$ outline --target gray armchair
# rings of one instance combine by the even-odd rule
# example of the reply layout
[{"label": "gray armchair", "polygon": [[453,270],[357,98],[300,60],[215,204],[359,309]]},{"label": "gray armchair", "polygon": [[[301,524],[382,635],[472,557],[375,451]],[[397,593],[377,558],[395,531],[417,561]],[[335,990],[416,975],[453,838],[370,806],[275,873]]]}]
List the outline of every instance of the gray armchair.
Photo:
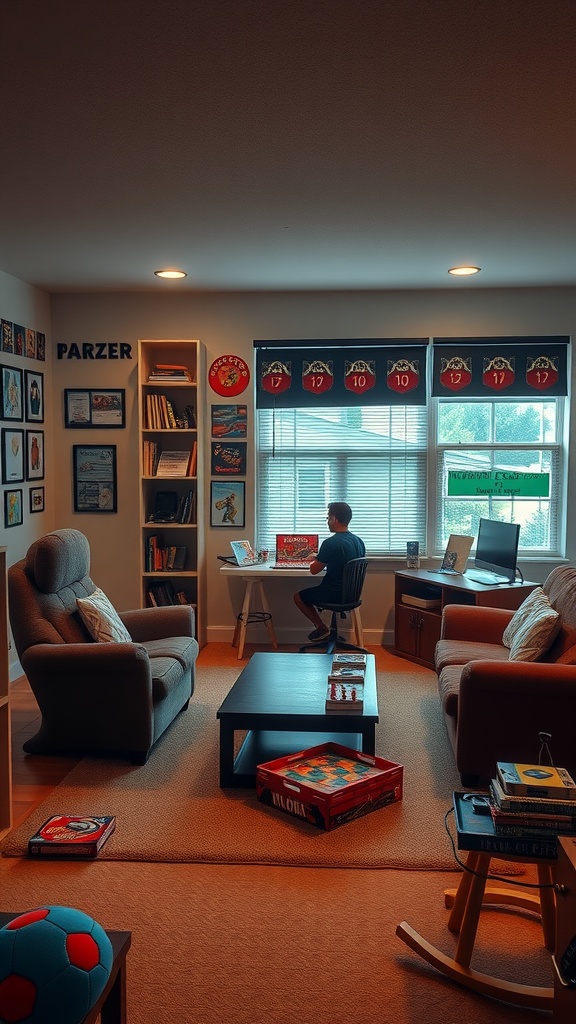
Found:
[{"label": "gray armchair", "polygon": [[85,754],[89,752],[128,756],[134,764],[145,764],[152,747],[180,711],[185,710],[193,693],[198,645],[194,637],[194,611],[187,605],[148,608],[118,613],[133,641],[95,643],[77,611],[76,599],[90,596],[97,588],[89,576],[90,552],[87,538],[77,530],[65,529],[48,534],[31,545],[26,556],[8,570],[9,614],[16,650],[43,717],[39,731],[23,745],[28,754]]}]

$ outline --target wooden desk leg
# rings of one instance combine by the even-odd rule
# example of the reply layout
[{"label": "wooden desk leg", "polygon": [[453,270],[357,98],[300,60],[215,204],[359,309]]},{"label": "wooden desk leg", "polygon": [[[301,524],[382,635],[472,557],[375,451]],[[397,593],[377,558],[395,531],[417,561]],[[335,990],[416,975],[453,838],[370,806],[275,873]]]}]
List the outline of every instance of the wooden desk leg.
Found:
[{"label": "wooden desk leg", "polygon": [[278,642],[274,631],[273,622],[266,596],[262,580],[258,580],[258,584],[261,606],[262,609],[267,616],[266,623],[272,644],[275,649],[278,649]]},{"label": "wooden desk leg", "polygon": [[251,602],[252,588],[255,581],[250,579],[246,581],[246,587],[242,609],[241,616],[239,633],[238,660],[242,659],[243,655],[246,637],[246,633]]},{"label": "wooden desk leg", "polygon": [[119,969],[116,978],[108,996],[102,1007],[100,1017],[101,1024],[126,1024],[127,1018],[126,975],[125,964],[122,964]]},{"label": "wooden desk leg", "polygon": [[463,870],[457,890],[445,890],[445,907],[453,907],[448,922],[448,929],[453,932],[459,932],[464,914],[473,877],[472,871],[476,872],[480,853],[471,850],[467,855],[466,862],[467,867],[471,870]]},{"label": "wooden desk leg", "polygon": [[355,642],[357,646],[364,647],[362,626],[359,607],[352,610],[351,614],[352,616],[353,630],[355,638],[354,642]]}]

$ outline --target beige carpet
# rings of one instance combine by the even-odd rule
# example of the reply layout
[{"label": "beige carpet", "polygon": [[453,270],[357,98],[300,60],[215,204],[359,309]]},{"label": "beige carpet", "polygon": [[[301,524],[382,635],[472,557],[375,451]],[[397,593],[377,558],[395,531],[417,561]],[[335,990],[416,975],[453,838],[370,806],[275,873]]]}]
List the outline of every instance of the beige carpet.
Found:
[{"label": "beige carpet", "polygon": [[239,668],[200,667],[197,688],[188,711],[179,717],[156,746],[147,765],[137,768],[124,761],[85,758],[21,827],[4,842],[3,857],[24,856],[29,835],[52,813],[117,815],[117,830],[100,853],[99,861],[121,860],[378,868],[449,869],[456,867],[443,816],[451,804],[451,793],[460,784],[441,716],[435,674],[389,655],[385,671],[378,671],[380,723],[377,729],[377,754],[404,765],[404,799],[328,833],[259,804],[252,790],[220,790],[218,783],[218,728],[216,710],[238,674]]},{"label": "beige carpet", "polygon": [[[445,1024],[546,1024],[551,1016],[480,997],[445,979],[404,945],[395,935],[396,925],[404,919],[447,953],[453,955],[457,937],[446,928],[449,912],[444,908],[443,889],[456,883],[460,876],[447,872],[305,869],[268,866],[92,862],[43,862],[0,858],[0,887],[3,910],[14,912],[47,903],[75,906],[92,915],[106,927],[133,932],[127,964],[127,1004],[129,1024],[169,1021],[181,1024]],[[473,967],[526,984],[552,985],[551,959],[543,950],[541,929],[533,917],[500,909],[482,913]]]}]

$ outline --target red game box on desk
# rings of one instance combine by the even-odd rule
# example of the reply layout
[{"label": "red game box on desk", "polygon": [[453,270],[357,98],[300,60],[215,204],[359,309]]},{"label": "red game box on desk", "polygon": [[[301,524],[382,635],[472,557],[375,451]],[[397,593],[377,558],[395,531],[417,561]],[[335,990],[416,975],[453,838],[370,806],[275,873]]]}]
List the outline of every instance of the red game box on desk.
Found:
[{"label": "red game box on desk", "polygon": [[333,743],[328,742],[258,765],[256,776],[256,794],[260,801],[283,812],[329,831],[370,812],[402,799],[403,767],[396,763]]}]

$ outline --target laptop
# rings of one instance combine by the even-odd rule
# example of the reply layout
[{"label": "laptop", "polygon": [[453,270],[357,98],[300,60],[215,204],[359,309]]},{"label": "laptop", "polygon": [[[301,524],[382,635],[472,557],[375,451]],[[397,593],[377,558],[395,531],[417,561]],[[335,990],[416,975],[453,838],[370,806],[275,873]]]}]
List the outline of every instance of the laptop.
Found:
[{"label": "laptop", "polygon": [[285,568],[308,568],[311,562],[318,552],[319,534],[277,534],[276,539],[276,560],[272,568],[278,569]]},{"label": "laptop", "polygon": [[244,566],[256,564],[258,563],[257,553],[253,549],[249,541],[247,540],[243,540],[241,541],[230,541],[233,553],[239,566]]}]

